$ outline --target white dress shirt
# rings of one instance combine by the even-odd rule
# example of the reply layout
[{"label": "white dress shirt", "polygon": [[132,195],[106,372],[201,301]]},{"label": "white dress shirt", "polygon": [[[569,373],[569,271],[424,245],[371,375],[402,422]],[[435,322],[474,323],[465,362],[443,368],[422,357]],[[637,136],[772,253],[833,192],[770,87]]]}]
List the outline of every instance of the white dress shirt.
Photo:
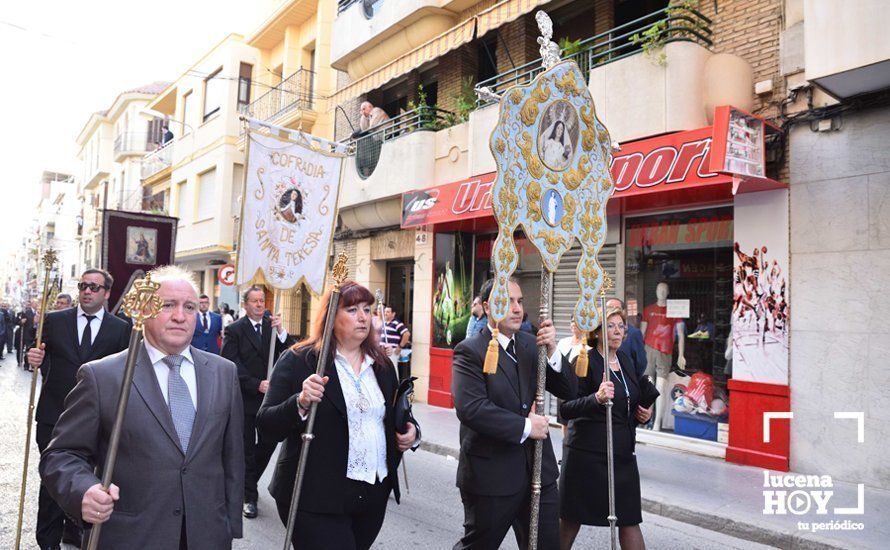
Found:
[{"label": "white dress shirt", "polygon": [[[548,360],[548,366],[557,373],[561,373],[562,364],[561,359],[563,354],[557,348]],[[514,351],[516,346],[515,341],[515,336],[509,338],[503,334],[499,332],[497,339],[503,353],[507,353],[507,347],[511,341],[514,341]],[[520,443],[524,443],[531,431],[532,427],[530,419],[525,418],[525,424]],[[541,414],[542,411],[537,411],[536,414]],[[514,358],[518,361],[518,356]]]},{"label": "white dress shirt", "polygon": [[[77,307],[77,340],[78,344],[82,341],[83,333],[87,324],[86,314],[79,304]],[[94,343],[105,314],[104,308],[100,308],[97,312],[93,313],[96,318],[91,321],[91,344]]]},{"label": "white dress shirt", "polygon": [[[278,339],[283,343],[286,341],[288,334],[286,330],[282,325],[280,333],[278,331]],[[255,321],[251,318],[248,317],[248,319],[252,325],[254,332],[258,331],[257,330],[257,326],[259,326],[262,332],[262,319],[259,321]]]},{"label": "white dress shirt", "polygon": [[[156,375],[164,399],[169,407],[168,387],[168,383],[170,368],[163,360],[166,354],[153,346],[146,340],[144,340],[144,345]],[[188,387],[192,403],[197,408],[197,388],[195,368],[193,359],[190,352],[190,347],[187,347],[178,354],[184,357],[180,367],[180,374]]]},{"label": "white dress shirt", "polygon": [[[373,484],[378,480],[383,481],[388,476],[387,461],[386,436],[384,424],[385,410],[385,401],[372,367],[373,361],[370,356],[365,355],[357,377],[352,367],[344,356],[337,352],[334,361],[346,405],[349,439],[348,456],[346,478]],[[359,402],[363,397],[366,401],[365,411],[359,407]]]}]

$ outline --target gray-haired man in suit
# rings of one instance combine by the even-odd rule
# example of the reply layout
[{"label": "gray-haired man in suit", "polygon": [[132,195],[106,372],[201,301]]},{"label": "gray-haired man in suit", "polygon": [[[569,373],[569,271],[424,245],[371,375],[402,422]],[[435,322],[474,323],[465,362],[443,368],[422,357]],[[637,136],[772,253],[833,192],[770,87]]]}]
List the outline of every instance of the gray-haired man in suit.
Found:
[{"label": "gray-haired man in suit", "polygon": [[159,295],[164,305],[159,317],[145,322],[145,344],[140,347],[110,492],[103,491],[92,466],[103,468],[128,351],[83,365],[53,433],[53,438],[40,460],[41,479],[54,499],[70,516],[80,518],[86,526],[105,522],[99,546],[104,549],[117,548],[215,550],[231,547],[232,539],[242,537],[241,513],[244,467],[242,426],[243,416],[239,383],[234,363],[189,346],[195,328],[198,294],[189,274],[171,266],[154,270],[152,279],[160,283]]}]

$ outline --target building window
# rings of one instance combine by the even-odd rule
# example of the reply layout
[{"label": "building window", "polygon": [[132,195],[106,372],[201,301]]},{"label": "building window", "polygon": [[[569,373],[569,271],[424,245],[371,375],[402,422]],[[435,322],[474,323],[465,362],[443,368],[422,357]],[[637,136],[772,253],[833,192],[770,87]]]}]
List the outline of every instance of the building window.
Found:
[{"label": "building window", "polygon": [[233,164],[233,170],[232,185],[231,204],[230,215],[234,218],[240,217],[241,211],[241,194],[244,183],[243,179],[244,177],[243,165],[239,164]]},{"label": "building window", "polygon": [[184,181],[177,185],[177,214],[179,218],[179,224],[183,225],[189,220],[189,203],[187,199],[187,182]]},{"label": "building window", "polygon": [[237,103],[239,110],[244,106],[249,105],[250,101],[252,69],[252,65],[241,62],[239,70],[238,93]]},{"label": "building window", "polygon": [[183,95],[182,108],[182,114],[180,119],[183,123],[183,134],[187,133],[189,127],[189,115],[192,109],[191,106],[193,94],[191,90]]},{"label": "building window", "polygon": [[481,40],[478,43],[477,68],[477,78],[476,82],[482,82],[490,79],[494,77],[498,74],[497,57],[497,41],[495,35],[490,38]]},{"label": "building window", "polygon": [[198,176],[198,195],[197,220],[202,220],[212,218],[215,212],[216,180],[216,169],[214,168]]},{"label": "building window", "polygon": [[728,422],[728,379],[732,376],[725,355],[730,330],[733,304],[733,209],[724,207],[627,218],[625,224],[625,293],[628,322],[642,330],[648,364],[646,373],[666,389],[657,408],[655,422],[661,422],[661,430],[674,430],[677,434],[716,441],[720,423]]},{"label": "building window", "polygon": [[204,82],[204,95],[203,120],[205,121],[214,114],[219,111],[225,91],[225,83],[221,75],[222,67],[210,75]]}]

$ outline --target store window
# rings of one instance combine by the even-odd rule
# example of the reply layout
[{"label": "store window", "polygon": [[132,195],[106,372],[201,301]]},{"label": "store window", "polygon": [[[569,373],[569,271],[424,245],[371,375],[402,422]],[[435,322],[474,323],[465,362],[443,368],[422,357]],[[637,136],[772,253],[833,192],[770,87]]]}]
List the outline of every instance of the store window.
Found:
[{"label": "store window", "polygon": [[687,436],[716,441],[724,439],[728,429],[728,380],[731,376],[731,368],[726,359],[727,341],[730,331],[733,296],[733,212],[731,206],[625,218],[625,295],[629,322],[643,331],[649,374],[662,391],[652,427]]},{"label": "store window", "polygon": [[[455,233],[435,233],[435,268],[436,278],[433,299],[433,347],[453,348],[465,338],[473,300],[486,280],[492,277],[491,264],[491,253],[496,234],[474,234],[455,232]],[[519,264],[513,275],[518,280],[523,293],[523,303],[527,318],[524,328],[536,333],[540,298],[541,261],[538,252],[520,230],[513,236],[520,259]]]}]

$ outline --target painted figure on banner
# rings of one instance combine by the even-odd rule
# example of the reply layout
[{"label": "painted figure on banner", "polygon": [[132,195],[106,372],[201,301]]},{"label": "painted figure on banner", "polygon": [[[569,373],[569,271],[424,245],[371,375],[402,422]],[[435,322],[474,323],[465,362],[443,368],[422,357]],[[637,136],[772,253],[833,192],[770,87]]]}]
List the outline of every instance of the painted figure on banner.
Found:
[{"label": "painted figure on banner", "polygon": [[303,201],[302,194],[297,187],[290,187],[280,196],[278,208],[278,213],[287,221],[291,223],[298,223],[303,216]]},{"label": "painted figure on banner", "polygon": [[152,265],[156,262],[157,256],[157,229],[144,227],[133,226],[127,228],[126,262],[131,264]]},{"label": "painted figure on banner", "polygon": [[546,166],[556,171],[565,170],[569,165],[575,150],[579,129],[577,112],[571,104],[565,101],[554,101],[544,112],[538,136],[538,149],[542,160]]}]

